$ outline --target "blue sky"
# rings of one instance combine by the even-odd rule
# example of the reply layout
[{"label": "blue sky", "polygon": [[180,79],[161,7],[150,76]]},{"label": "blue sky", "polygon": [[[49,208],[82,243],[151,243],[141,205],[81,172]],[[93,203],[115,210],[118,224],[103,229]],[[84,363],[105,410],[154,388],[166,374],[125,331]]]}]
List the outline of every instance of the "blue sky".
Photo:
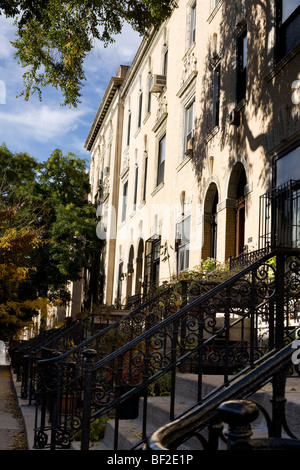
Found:
[{"label": "blue sky", "polygon": [[141,41],[141,37],[125,24],[122,34],[116,37],[116,42],[107,48],[103,47],[101,43],[97,42],[92,52],[86,59],[85,66],[86,81],[82,90],[81,104],[76,108],[70,109],[65,106],[61,106],[63,99],[60,92],[50,87],[44,89],[41,103],[38,96],[33,95],[27,103],[22,97],[16,98],[23,89],[23,70],[14,57],[14,49],[9,42],[15,39],[13,21],[1,15],[0,20],[0,83],[5,84],[5,99],[0,99],[0,145],[4,142],[11,152],[26,152],[40,161],[48,159],[54,149],[60,148],[65,155],[69,151],[89,160],[90,154],[84,148],[84,144],[106,88],[111,77],[115,76],[120,64],[126,65],[130,64]]}]

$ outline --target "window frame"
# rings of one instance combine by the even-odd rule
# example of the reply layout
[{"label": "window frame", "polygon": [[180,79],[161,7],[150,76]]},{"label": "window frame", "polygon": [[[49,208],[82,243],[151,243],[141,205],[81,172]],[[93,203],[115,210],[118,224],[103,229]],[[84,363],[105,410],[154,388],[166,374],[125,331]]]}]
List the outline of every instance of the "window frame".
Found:
[{"label": "window frame", "polygon": [[159,139],[158,144],[158,148],[157,169],[157,178],[156,185],[158,186],[162,183],[164,182],[165,162],[166,144],[166,133],[164,133]]},{"label": "window frame", "polygon": [[[187,144],[190,139],[190,138],[194,137],[195,123],[195,96],[193,96],[184,107],[184,155],[185,155],[187,148]],[[191,112],[192,116],[191,118],[190,114]]]},{"label": "window frame", "polygon": [[[181,220],[176,224],[176,238],[177,260],[177,274],[189,268],[190,254],[190,243],[191,221],[191,215],[187,215]],[[184,243],[181,243],[182,239],[178,237],[181,235],[183,230],[185,240]],[[185,227],[188,220],[188,226],[189,232],[187,236]],[[181,256],[183,253],[183,266],[181,266]]]},{"label": "window frame", "polygon": [[[128,190],[128,180],[127,180],[123,182],[122,200],[122,206],[121,219],[121,223],[125,222],[127,214]],[[125,190],[126,187],[126,192]]]},{"label": "window frame", "polygon": [[220,106],[221,74],[221,67],[220,60],[216,65],[213,70],[212,79],[212,91],[212,129],[219,126],[220,114]]},{"label": "window frame", "polygon": [[211,11],[214,10],[220,1],[221,0],[211,0]]},{"label": "window frame", "polygon": [[148,156],[146,153],[144,161],[144,171],[143,188],[143,201],[146,201],[146,192],[147,182],[148,164]]},{"label": "window frame", "polygon": [[132,118],[130,110],[128,114],[127,131],[127,146],[131,145],[130,144],[131,132],[131,122]]},{"label": "window frame", "polygon": [[189,46],[190,46],[195,42],[196,38],[196,23],[197,9],[197,5],[196,0],[194,3],[190,5],[190,19],[189,24],[190,28],[189,35]]},{"label": "window frame", "polygon": [[300,5],[298,5],[286,19],[282,22],[283,8],[283,2],[288,0],[277,0],[276,3],[276,60],[279,61],[295,48],[300,42],[300,35],[295,34],[290,36],[295,39],[299,37],[298,42],[293,42],[289,47],[287,44],[287,33],[289,29],[297,27],[296,23],[300,24]]},{"label": "window frame", "polygon": [[153,86],[154,81],[154,77],[152,73],[149,73],[148,90],[148,95],[147,112],[149,113],[151,112],[151,108],[152,98],[151,90]]},{"label": "window frame", "polygon": [[291,178],[285,181],[280,181],[278,185],[279,175],[279,166],[280,162],[284,162],[284,158],[291,154],[293,154],[298,148],[300,154],[300,140],[298,140],[292,145],[291,145],[287,148],[278,154],[273,160],[273,182],[272,187],[274,188],[278,186],[283,185],[288,182]]},{"label": "window frame", "polygon": [[245,25],[239,34],[237,38],[236,44],[237,54],[237,67],[236,90],[236,97],[237,103],[239,103],[246,98],[247,80],[247,51],[248,47],[247,40],[247,26]]},{"label": "window frame", "polygon": [[142,114],[143,96],[143,92],[141,91],[138,97],[138,118],[137,127],[138,129],[141,128],[142,122]]},{"label": "window frame", "polygon": [[163,59],[163,76],[164,74],[167,78],[168,69],[169,53],[168,47],[164,52]]},{"label": "window frame", "polygon": [[137,202],[138,188],[138,177],[139,169],[137,164],[136,163],[135,172],[134,188],[133,201],[133,210],[135,211],[137,206]]}]

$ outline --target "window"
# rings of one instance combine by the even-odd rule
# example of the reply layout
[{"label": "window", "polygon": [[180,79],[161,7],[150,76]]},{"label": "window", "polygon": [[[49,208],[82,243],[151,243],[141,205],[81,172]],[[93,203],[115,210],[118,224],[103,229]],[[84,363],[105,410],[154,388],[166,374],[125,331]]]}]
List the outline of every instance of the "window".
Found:
[{"label": "window", "polygon": [[211,0],[211,9],[214,9],[216,7],[220,0]]},{"label": "window", "polygon": [[158,161],[157,180],[157,186],[164,181],[164,177],[165,159],[165,149],[166,139],[166,135],[164,135],[159,141],[158,157]]},{"label": "window", "polygon": [[279,60],[291,51],[300,41],[300,0],[277,0],[277,46],[277,56],[278,60]]},{"label": "window", "polygon": [[237,103],[238,103],[246,97],[246,77],[247,55],[247,32],[246,27],[239,36],[237,40],[237,87],[236,91]]},{"label": "window", "polygon": [[160,254],[161,238],[154,234],[151,238],[146,241],[145,248],[145,254],[144,277],[144,293],[148,293],[151,286],[156,286],[159,284],[160,258]]},{"label": "window", "polygon": [[138,105],[138,128],[142,127],[141,126],[142,120],[142,107],[143,93],[141,92],[139,96]]},{"label": "window", "polygon": [[123,262],[121,262],[119,263],[118,276],[117,295],[117,305],[120,305],[121,303],[122,286],[122,282],[123,266]]},{"label": "window", "polygon": [[122,208],[122,218],[121,220],[122,222],[125,221],[127,208],[127,204],[128,188],[128,181],[126,181],[123,186],[123,191]]},{"label": "window", "polygon": [[280,186],[286,183],[290,180],[300,180],[300,147],[299,142],[295,148],[289,149],[287,153],[285,152],[278,157],[275,161],[275,177],[276,187]]},{"label": "window", "polygon": [[131,125],[131,113],[129,113],[128,116],[127,132],[127,145],[128,147],[130,143],[130,139]]},{"label": "window", "polygon": [[148,162],[148,157],[146,154],[145,158],[144,169],[144,176],[143,193],[143,201],[147,200],[146,199],[146,194],[147,178]]},{"label": "window", "polygon": [[274,161],[275,177],[275,181],[276,187],[269,194],[269,201],[271,201],[271,219],[272,223],[271,230],[272,234],[271,243],[277,246],[300,247],[300,154],[300,148],[299,141],[279,155]]},{"label": "window", "polygon": [[187,107],[185,109],[185,124],[184,145],[184,152],[186,152],[187,148],[187,144],[189,140],[193,137],[194,133],[194,114],[195,102],[193,99],[193,101],[189,103]]},{"label": "window", "polygon": [[216,260],[217,256],[217,226],[218,216],[217,212],[218,196],[218,192],[216,191],[214,198],[214,199],[210,216],[210,226],[211,236],[210,257]]},{"label": "window", "polygon": [[190,9],[190,35],[189,42],[190,46],[194,41],[195,43],[196,33],[196,2]]},{"label": "window", "polygon": [[220,101],[220,64],[219,64],[214,68],[213,73],[213,99],[212,128],[213,128],[219,125],[219,121]]},{"label": "window", "polygon": [[147,110],[149,114],[151,111],[151,90],[153,86],[153,76],[154,75],[150,76],[148,87],[148,110]]},{"label": "window", "polygon": [[167,76],[168,66],[168,50],[166,50],[164,54],[163,67],[163,75]]},{"label": "window", "polygon": [[133,206],[133,210],[136,210],[137,201],[137,197],[138,181],[138,166],[136,166],[135,173],[135,180],[134,191]]},{"label": "window", "polygon": [[178,273],[184,270],[188,269],[189,265],[190,240],[190,229],[191,217],[189,216],[177,224],[176,230],[177,234],[176,236],[177,240],[177,271]]}]

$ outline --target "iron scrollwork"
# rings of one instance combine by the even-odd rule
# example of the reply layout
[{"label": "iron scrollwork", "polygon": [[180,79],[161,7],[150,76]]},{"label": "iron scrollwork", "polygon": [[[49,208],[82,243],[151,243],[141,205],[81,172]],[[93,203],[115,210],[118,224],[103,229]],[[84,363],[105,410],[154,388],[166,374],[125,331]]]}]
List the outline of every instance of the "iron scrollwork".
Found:
[{"label": "iron scrollwork", "polygon": [[[246,367],[253,367],[256,361],[273,347],[271,340],[278,288],[276,257],[270,255],[221,284],[198,281],[178,283],[172,291],[164,289],[151,300],[140,306],[128,316],[93,336],[54,362],[47,365],[48,369],[39,368],[37,392],[38,405],[43,407],[51,395],[56,393],[60,404],[57,421],[55,445],[61,447],[68,444],[75,434],[81,429],[84,406],[84,371],[82,353],[87,346],[97,350],[92,378],[91,421],[102,415],[118,415],[120,407],[127,397],[137,395],[146,397],[150,386],[169,374],[174,384],[177,370],[191,372],[201,377],[205,374],[218,374],[228,381],[228,374],[238,374]],[[287,318],[293,307],[295,312],[299,291],[299,255],[285,261],[285,298],[283,315]],[[36,431],[36,439],[40,446],[49,445],[49,428],[45,434],[46,427],[42,424]],[[62,411],[62,397],[64,392],[73,399],[71,409]],[[174,388],[170,387],[171,402],[175,401]]]}]

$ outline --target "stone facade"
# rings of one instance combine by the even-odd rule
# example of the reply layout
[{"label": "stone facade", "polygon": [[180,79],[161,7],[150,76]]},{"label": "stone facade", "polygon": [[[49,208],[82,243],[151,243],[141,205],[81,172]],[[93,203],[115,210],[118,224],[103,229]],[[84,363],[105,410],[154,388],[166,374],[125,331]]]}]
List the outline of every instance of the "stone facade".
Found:
[{"label": "stone facade", "polygon": [[[260,197],[281,181],[300,178],[299,71],[300,44],[294,44],[279,53],[278,42],[288,30],[285,26],[293,27],[290,15],[279,30],[278,9],[275,1],[256,2],[249,0],[233,2],[226,0],[180,0],[169,21],[143,39],[130,68],[121,67],[108,86],[86,143],[86,148],[91,151],[90,178],[92,189],[90,199],[99,206],[99,234],[106,240],[103,258],[103,302],[110,305],[118,303],[125,305],[129,297],[146,292],[151,282],[160,283],[184,269],[192,268],[205,258],[216,258],[221,263],[244,252],[261,248],[259,213]],[[285,173],[286,154],[292,168]],[[296,9],[292,15],[299,19],[299,13]]]}]

